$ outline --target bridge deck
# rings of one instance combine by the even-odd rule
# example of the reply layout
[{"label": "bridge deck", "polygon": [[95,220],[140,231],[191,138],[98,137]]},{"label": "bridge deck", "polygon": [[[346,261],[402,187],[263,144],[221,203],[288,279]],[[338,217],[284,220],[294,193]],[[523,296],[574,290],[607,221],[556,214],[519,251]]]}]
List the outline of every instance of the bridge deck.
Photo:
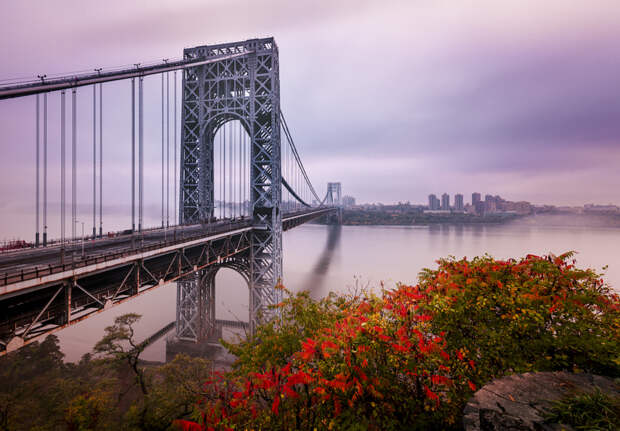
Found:
[{"label": "bridge deck", "polygon": [[[128,234],[84,242],[84,257],[81,253],[81,242],[65,244],[65,260],[60,262],[61,245],[20,250],[0,255],[0,355],[16,346],[7,345],[15,337],[19,337],[18,343],[26,342],[82,320],[113,305],[126,301],[153,288],[184,277],[196,271],[213,265],[230,266],[235,259],[242,262],[249,259],[252,225],[249,219],[221,221],[204,225],[178,226],[174,228],[149,230],[133,236]],[[283,230],[289,229],[334,210],[329,207],[284,214]]]},{"label": "bridge deck", "polygon": [[[236,219],[216,222],[204,225],[173,226],[166,229],[160,228],[134,233],[116,234],[112,237],[84,240],[84,255],[82,255],[82,240],[64,243],[64,263],[61,258],[62,245],[56,244],[44,247],[21,249],[0,254],[0,296],[12,292],[6,286],[72,269],[82,268],[119,258],[142,254],[149,251],[156,251],[171,246],[184,244],[197,239],[206,239],[231,232],[251,229],[251,222],[247,219]],[[283,218],[284,231],[298,225],[297,220],[302,219],[301,223],[305,222],[307,217],[317,213],[324,213],[330,209],[322,208],[286,214]]]}]

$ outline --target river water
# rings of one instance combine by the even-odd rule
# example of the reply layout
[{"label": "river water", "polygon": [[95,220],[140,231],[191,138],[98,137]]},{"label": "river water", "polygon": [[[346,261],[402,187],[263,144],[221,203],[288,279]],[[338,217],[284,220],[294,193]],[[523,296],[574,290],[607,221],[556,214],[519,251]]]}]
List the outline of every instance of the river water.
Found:
[{"label": "river water", "polygon": [[[611,286],[620,291],[620,227],[604,227],[599,223],[584,223],[584,220],[553,216],[537,216],[520,219],[506,224],[492,225],[376,226],[329,226],[309,224],[298,227],[284,234],[284,280],[286,287],[294,291],[307,289],[316,297],[324,296],[330,291],[344,291],[358,287],[378,288],[383,285],[389,288],[398,283],[415,283],[420,269],[436,267],[436,258],[450,255],[469,258],[487,253],[497,258],[521,257],[527,254],[561,253],[571,250],[577,251],[578,266],[593,268],[601,272],[604,265],[608,265],[604,277]],[[67,361],[77,361],[81,355],[90,351],[117,315],[135,311],[143,316],[136,329],[137,337],[146,337],[175,319],[176,288],[174,284],[169,284],[92,317],[78,324],[57,332]],[[216,281],[216,313],[218,318],[247,321],[248,291],[242,278],[231,270],[224,270],[219,272]],[[159,340],[143,353],[143,359],[161,361],[165,360],[165,341]]]}]

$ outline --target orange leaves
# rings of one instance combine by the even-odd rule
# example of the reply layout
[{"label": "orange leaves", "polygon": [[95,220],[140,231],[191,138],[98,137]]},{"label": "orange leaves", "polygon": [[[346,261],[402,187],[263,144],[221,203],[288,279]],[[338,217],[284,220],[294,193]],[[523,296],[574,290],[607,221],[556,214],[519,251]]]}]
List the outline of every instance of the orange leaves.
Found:
[{"label": "orange leaves", "polygon": [[476,390],[476,386],[473,382],[469,381],[468,380],[468,385],[471,390],[475,392]]}]

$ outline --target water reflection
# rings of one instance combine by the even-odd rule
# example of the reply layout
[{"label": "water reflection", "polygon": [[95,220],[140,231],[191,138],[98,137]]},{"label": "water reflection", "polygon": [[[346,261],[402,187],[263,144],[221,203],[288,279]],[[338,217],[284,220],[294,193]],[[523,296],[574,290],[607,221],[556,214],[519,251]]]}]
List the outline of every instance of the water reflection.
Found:
[{"label": "water reflection", "polygon": [[338,248],[340,244],[342,229],[342,225],[327,225],[327,240],[324,248],[311,271],[308,275],[306,282],[304,284],[304,290],[312,290],[319,289],[323,286],[325,277],[333,260],[334,253]]}]

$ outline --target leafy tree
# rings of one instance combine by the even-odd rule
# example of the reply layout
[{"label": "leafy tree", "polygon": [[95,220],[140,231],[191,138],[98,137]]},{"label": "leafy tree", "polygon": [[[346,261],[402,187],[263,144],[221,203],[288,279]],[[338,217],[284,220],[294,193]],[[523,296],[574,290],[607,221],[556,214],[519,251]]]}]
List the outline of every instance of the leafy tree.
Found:
[{"label": "leafy tree", "polygon": [[148,345],[148,341],[144,341],[139,343],[134,340],[134,330],[133,326],[142,316],[134,313],[128,313],[115,318],[114,325],[105,328],[105,336],[94,346],[94,352],[101,354],[106,358],[113,359],[118,362],[127,364],[135,375],[136,381],[143,395],[147,395],[148,392],[146,378],[144,371],[139,365],[139,356]]},{"label": "leafy tree", "polygon": [[[133,394],[130,404],[123,418],[123,428],[130,429],[165,430],[170,428],[175,420],[186,416],[192,412],[192,407],[205,393],[202,389],[204,381],[210,376],[212,371],[210,363],[203,359],[179,355],[171,362],[160,367],[146,367],[140,364],[139,358],[149,341],[137,342],[135,338],[134,325],[140,320],[140,315],[131,313],[116,317],[114,324],[106,328],[104,337],[95,346],[94,351],[103,356],[104,360],[117,365],[126,365],[131,371],[140,390],[139,394]],[[101,404],[95,404],[89,397],[90,405],[80,398],[78,406],[97,407]],[[125,390],[118,394],[120,398],[129,391]],[[91,413],[97,409],[90,408]],[[122,369],[118,369],[122,376]]]},{"label": "leafy tree", "polygon": [[[51,335],[41,342],[34,342],[20,349],[0,358],[0,414],[0,430],[27,429],[41,422],[48,422],[50,430],[53,423],[60,419],[56,401],[60,395],[56,389],[63,370],[63,355],[60,351],[57,336]],[[34,411],[41,413],[33,416]]]},{"label": "leafy tree", "polygon": [[575,266],[574,253],[570,252],[559,256],[528,256],[519,260],[494,260],[489,255],[471,260],[441,259],[437,270],[426,270],[421,273],[419,289],[427,297],[420,309],[433,316],[431,330],[436,333],[444,332],[448,345],[461,347],[459,354],[466,355],[478,363],[475,380],[479,385],[505,374],[533,371],[551,371],[556,370],[585,371],[617,377],[620,373],[620,316],[618,296],[606,285],[600,275],[589,269],[580,269]]}]

